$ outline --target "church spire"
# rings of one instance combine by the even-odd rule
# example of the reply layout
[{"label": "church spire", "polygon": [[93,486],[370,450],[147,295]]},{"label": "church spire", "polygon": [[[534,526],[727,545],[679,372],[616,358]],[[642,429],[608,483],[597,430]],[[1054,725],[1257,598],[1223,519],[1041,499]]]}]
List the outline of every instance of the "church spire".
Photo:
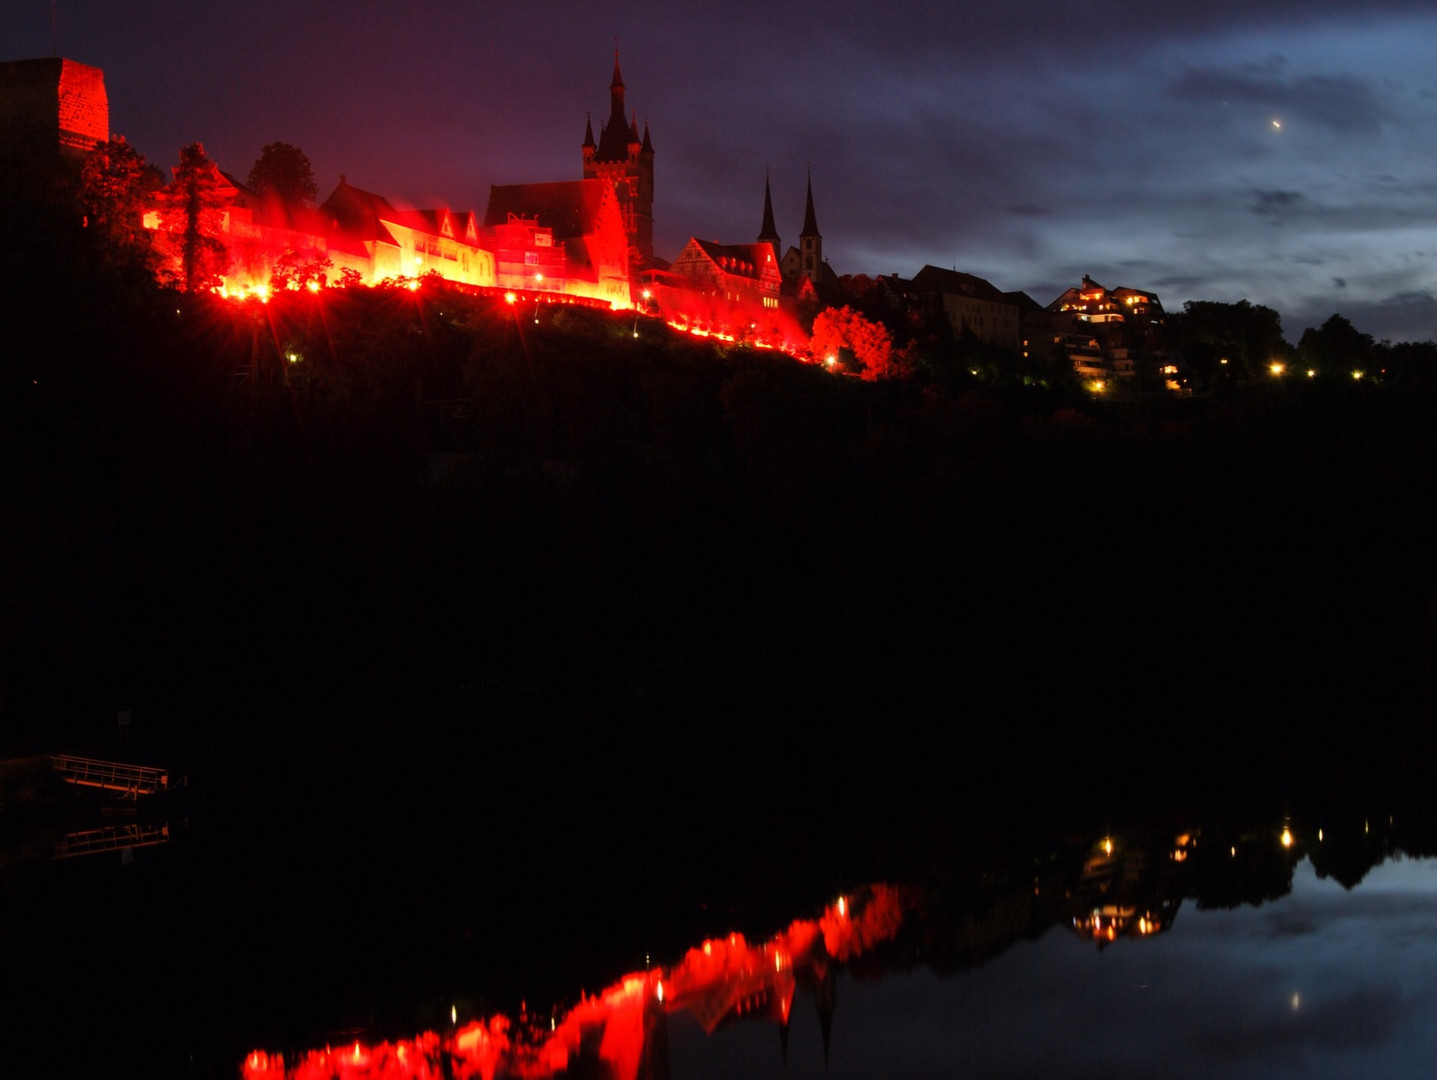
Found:
[{"label": "church spire", "polygon": [[781,260],[781,243],[774,219],[772,206],[769,176],[766,171],[763,215],[760,233],[757,238],[759,243],[768,243],[773,250],[775,262]]},{"label": "church spire", "polygon": [[821,238],[816,222],[812,193],[811,176],[810,171],[807,187],[806,206],[805,215],[801,237],[810,237]]},{"label": "church spire", "polygon": [[811,176],[810,170],[807,187],[806,208],[803,229],[800,235],[800,273],[811,281],[817,290],[822,285],[823,269],[822,237],[818,230],[813,202]]},{"label": "church spire", "polygon": [[614,72],[610,87],[611,99],[611,110],[609,123],[617,122],[623,125],[625,109],[625,87],[621,75],[618,50],[616,45],[614,63]]},{"label": "church spire", "polygon": [[614,57],[614,71],[610,86],[611,108],[608,119],[601,127],[596,157],[599,162],[623,162],[630,157],[630,142],[638,143],[639,139],[626,114],[625,89],[620,69],[618,49],[616,45]]},{"label": "church spire", "polygon": [[653,264],[653,229],[654,149],[647,123],[640,129],[636,110],[627,110],[618,48],[615,40],[613,72],[610,84],[610,111],[607,121],[602,123],[595,143],[591,117],[586,123],[585,140],[582,149],[582,175],[585,180],[604,179],[616,196],[628,241],[630,264],[634,270]]}]

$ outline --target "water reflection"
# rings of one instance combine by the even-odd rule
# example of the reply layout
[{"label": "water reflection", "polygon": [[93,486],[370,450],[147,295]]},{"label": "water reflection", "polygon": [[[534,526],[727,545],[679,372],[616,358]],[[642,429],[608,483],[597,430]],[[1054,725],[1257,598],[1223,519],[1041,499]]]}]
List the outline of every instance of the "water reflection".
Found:
[{"label": "water reflection", "polygon": [[36,861],[69,859],[117,852],[128,859],[134,849],[167,844],[172,837],[167,812],[175,808],[183,785],[172,786],[168,772],[161,768],[59,754],[0,761],[0,868]]},{"label": "water reflection", "polygon": [[[1315,1052],[1340,1075],[1364,1054],[1363,1072],[1405,1075],[1431,1038],[1411,1021],[1415,1006],[1433,1001],[1437,938],[1437,863],[1409,858],[1433,853],[1432,834],[1387,820],[1335,829],[1284,821],[1254,826],[1167,827],[1080,837],[1001,861],[947,861],[911,882],[869,884],[757,941],[736,932],[701,942],[671,964],[629,974],[601,992],[547,1011],[464,1019],[455,1008],[449,1028],[395,1041],[365,1041],[284,1053],[257,1048],[242,1063],[246,1078],[599,1076],[627,1080],[675,1075],[874,1075],[1085,1075],[1157,1068],[1164,1076],[1316,1069]],[[791,1030],[817,1021],[798,1063],[790,1061]],[[846,1001],[841,1052],[834,1049],[839,997]],[[766,1029],[778,1034],[756,1045],[747,1033]],[[717,1051],[747,1046],[740,1062]],[[1105,952],[1075,948],[1074,935]]]}]

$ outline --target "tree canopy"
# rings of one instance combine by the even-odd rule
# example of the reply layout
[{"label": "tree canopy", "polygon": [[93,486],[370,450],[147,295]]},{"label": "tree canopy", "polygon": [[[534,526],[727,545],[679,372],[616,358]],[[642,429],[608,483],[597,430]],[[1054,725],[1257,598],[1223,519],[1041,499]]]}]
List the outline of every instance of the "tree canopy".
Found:
[{"label": "tree canopy", "polygon": [[1333,374],[1360,371],[1369,367],[1372,361],[1374,345],[1372,336],[1358,331],[1349,320],[1338,314],[1333,314],[1318,328],[1307,328],[1299,341],[1298,350],[1303,363],[1309,368],[1321,374]]},{"label": "tree canopy", "polygon": [[814,320],[810,350],[815,357],[825,360],[830,357],[847,368],[859,372],[865,380],[874,380],[890,374],[893,352],[889,333],[884,326],[870,321],[845,305],[840,308],[828,308],[820,312]]},{"label": "tree canopy", "polygon": [[1209,386],[1220,376],[1232,379],[1263,378],[1272,362],[1285,359],[1290,350],[1283,336],[1280,314],[1275,310],[1262,305],[1254,305],[1245,299],[1235,303],[1208,301],[1187,301],[1181,312],[1170,317],[1174,345],[1182,352],[1200,385]]},{"label": "tree canopy", "polygon": [[152,269],[153,247],[150,234],[143,222],[145,212],[151,209],[164,182],[163,171],[146,161],[122,136],[114,136],[108,142],[100,144],[88,155],[82,167],[79,200],[85,223],[100,238],[104,260],[116,266]]},{"label": "tree canopy", "polygon": [[223,192],[228,185],[199,142],[180,149],[180,162],[174,169],[172,182],[166,194],[166,232],[178,238],[179,279],[177,283],[188,293],[214,286],[228,267],[228,252],[221,237],[224,201]]},{"label": "tree canopy", "polygon": [[286,207],[299,207],[311,205],[315,201],[318,191],[309,159],[303,151],[288,143],[274,142],[264,146],[248,175],[247,184],[261,196],[274,197]]}]

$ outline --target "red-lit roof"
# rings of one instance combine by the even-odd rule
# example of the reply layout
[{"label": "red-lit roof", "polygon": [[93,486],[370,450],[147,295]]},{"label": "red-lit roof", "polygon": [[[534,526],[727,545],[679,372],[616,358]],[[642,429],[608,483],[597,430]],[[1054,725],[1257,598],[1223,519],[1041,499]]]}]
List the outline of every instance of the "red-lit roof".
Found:
[{"label": "red-lit roof", "polygon": [[694,245],[727,274],[755,279],[762,279],[765,260],[772,261],[772,247],[767,243],[728,245],[694,238],[689,242]]}]

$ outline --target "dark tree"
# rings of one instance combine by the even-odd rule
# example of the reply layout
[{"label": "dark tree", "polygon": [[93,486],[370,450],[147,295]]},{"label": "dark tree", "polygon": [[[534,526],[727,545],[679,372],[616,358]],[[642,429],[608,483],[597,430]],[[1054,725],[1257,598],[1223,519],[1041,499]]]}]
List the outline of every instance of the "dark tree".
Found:
[{"label": "dark tree", "polygon": [[1394,344],[1383,342],[1374,347],[1374,356],[1378,367],[1385,370],[1385,380],[1392,385],[1427,391],[1437,388],[1437,344],[1430,340],[1422,342],[1401,342]]},{"label": "dark tree", "polygon": [[1371,335],[1359,332],[1348,319],[1335,313],[1316,329],[1310,327],[1305,330],[1299,342],[1298,349],[1302,364],[1320,374],[1348,374],[1369,369],[1374,355],[1374,342]]},{"label": "dark tree", "polygon": [[158,193],[165,183],[162,170],[146,161],[121,135],[97,146],[88,156],[82,168],[79,200],[86,228],[93,230],[100,243],[103,259],[119,268],[153,269],[154,253],[151,232],[144,227],[144,214],[158,204]]},{"label": "dark tree", "polygon": [[1283,336],[1280,315],[1273,309],[1243,300],[1232,304],[1213,301],[1187,301],[1182,312],[1168,317],[1175,346],[1181,351],[1201,386],[1211,386],[1215,381],[1225,379],[1237,380],[1261,378],[1267,375],[1270,363],[1287,360],[1291,350]]},{"label": "dark tree", "polygon": [[309,160],[303,151],[293,145],[275,141],[263,147],[261,153],[248,174],[247,183],[258,195],[275,198],[286,207],[293,208],[311,205],[317,197],[317,187]]}]

